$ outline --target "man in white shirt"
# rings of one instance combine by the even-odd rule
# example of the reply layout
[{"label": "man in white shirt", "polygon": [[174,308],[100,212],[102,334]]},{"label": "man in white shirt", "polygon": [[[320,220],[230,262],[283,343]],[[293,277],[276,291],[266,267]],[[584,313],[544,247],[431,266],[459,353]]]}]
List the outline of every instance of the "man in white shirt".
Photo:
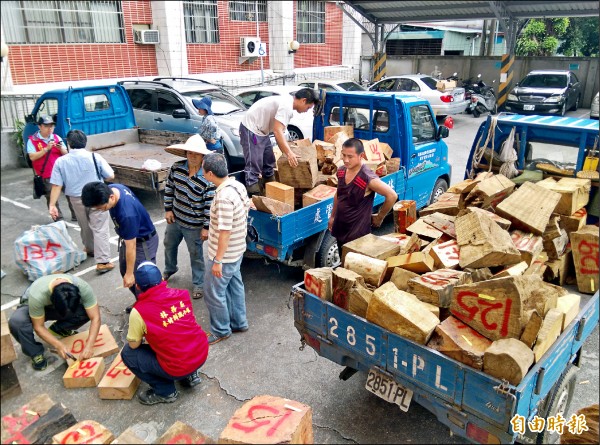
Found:
[{"label": "man in white shirt", "polygon": [[279,147],[287,157],[290,165],[294,168],[298,166],[297,156],[291,150],[285,136],[285,132],[294,111],[301,113],[309,111],[318,101],[316,93],[313,89],[304,88],[299,90],[292,96],[273,96],[259,100],[253,104],[247,112],[240,125],[240,141],[243,148],[245,160],[245,179],[247,191],[251,195],[259,195],[261,191],[259,184],[260,174],[265,184],[274,180],[274,169],[276,165],[276,161],[269,134],[273,133]]}]

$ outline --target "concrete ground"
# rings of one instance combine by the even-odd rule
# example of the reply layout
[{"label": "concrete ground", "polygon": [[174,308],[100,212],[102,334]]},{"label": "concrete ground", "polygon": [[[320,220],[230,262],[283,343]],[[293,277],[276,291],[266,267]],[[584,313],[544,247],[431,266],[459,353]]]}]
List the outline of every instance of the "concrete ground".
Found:
[{"label": "concrete ground", "polygon": [[[407,413],[364,390],[366,375],[358,374],[345,382],[338,379],[341,367],[319,356],[309,347],[300,352],[300,337],[293,324],[293,307],[290,298],[291,286],[303,280],[302,270],[259,259],[245,259],[241,268],[245,283],[250,331],[237,334],[211,348],[208,360],[202,368],[203,383],[191,390],[182,389],[180,398],[175,404],[146,407],[133,400],[115,401],[99,399],[95,388],[65,390],[61,381],[67,365],[59,358],[43,372],[33,372],[28,358],[22,355],[17,345],[18,358],[13,364],[19,376],[23,394],[2,401],[1,414],[6,415],[41,393],[48,393],[53,400],[61,402],[72,411],[77,420],[91,419],[100,422],[117,436],[132,425],[150,444],[177,420],[185,422],[211,437],[217,438],[236,409],[255,396],[265,394],[284,397],[310,405],[313,410],[313,426],[316,443],[462,443],[461,438],[449,436],[449,430],[429,412],[414,402]],[[3,170],[1,181],[2,270],[8,274],[1,280],[1,302],[4,308],[21,295],[29,283],[13,260],[14,239],[33,225],[51,223],[43,200],[33,200],[31,196],[31,169]],[[95,273],[93,259],[88,259],[72,272],[89,282],[98,296],[103,322],[108,324],[118,344],[124,344],[127,327],[125,308],[134,301],[128,290],[118,289],[122,281],[117,270],[101,275]],[[598,332],[597,328],[584,345],[582,365],[569,415],[579,408],[598,402]],[[450,148],[450,161],[453,166],[452,184],[462,180],[464,168],[475,132],[485,117],[475,119],[468,114],[454,117],[455,127],[446,141]],[[160,199],[152,193],[143,192],[137,194],[149,211],[162,240],[165,227]],[[170,281],[171,286],[191,289],[191,272],[184,244],[179,250],[180,270]],[[194,312],[201,325],[208,329],[207,311],[203,300],[193,300]],[[75,224],[69,222],[69,232],[75,242],[82,246]],[[389,217],[378,235],[394,231]],[[165,264],[162,244],[157,254],[160,268]],[[587,116],[585,109],[572,115]],[[116,245],[112,245],[112,256],[117,257]],[[68,213],[66,202],[62,200],[62,208]]]}]

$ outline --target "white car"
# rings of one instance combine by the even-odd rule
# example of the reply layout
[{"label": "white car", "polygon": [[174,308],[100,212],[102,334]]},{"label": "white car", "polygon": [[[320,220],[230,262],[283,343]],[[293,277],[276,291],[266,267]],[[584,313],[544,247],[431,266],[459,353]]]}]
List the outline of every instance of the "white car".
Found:
[{"label": "white car", "polygon": [[[304,87],[298,86],[287,86],[280,85],[276,86],[260,86],[244,88],[233,91],[232,94],[248,108],[257,101],[263,98],[272,96],[289,94],[290,96]],[[294,111],[293,116],[287,128],[288,135],[287,136],[288,140],[309,139],[312,141],[313,127],[313,115],[312,110],[305,113],[298,113]]]},{"label": "white car", "polygon": [[369,89],[370,91],[391,92],[399,92],[417,96],[429,101],[432,108],[437,117],[443,117],[449,115],[458,114],[464,112],[469,104],[465,97],[465,92],[464,88],[455,88],[451,91],[438,91],[437,86],[438,80],[430,76],[429,75],[407,75],[386,77],[386,78],[372,85]]},{"label": "white car", "polygon": [[592,101],[590,111],[590,118],[593,119],[599,119],[599,97],[600,93],[597,93]]},{"label": "white car", "polygon": [[366,91],[366,88],[365,88],[356,82],[351,80],[345,80],[333,79],[331,80],[322,79],[318,80],[313,80],[301,82],[296,85],[302,87],[306,87],[316,89],[322,89],[327,92],[334,91]]}]

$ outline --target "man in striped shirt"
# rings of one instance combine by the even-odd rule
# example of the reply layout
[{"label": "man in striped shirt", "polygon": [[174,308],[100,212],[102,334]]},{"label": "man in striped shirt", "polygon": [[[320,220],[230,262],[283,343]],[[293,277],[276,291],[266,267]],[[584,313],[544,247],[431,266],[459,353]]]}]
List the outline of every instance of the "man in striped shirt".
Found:
[{"label": "man in striped shirt", "polygon": [[203,166],[206,178],[217,186],[216,192],[211,206],[207,252],[205,256],[206,269],[204,282],[206,295],[205,301],[209,312],[211,332],[208,336],[209,344],[212,345],[230,337],[232,332],[244,332],[248,330],[248,324],[246,316],[245,290],[241,275],[240,268],[246,246],[247,221],[250,202],[244,185],[229,177],[225,157],[221,154],[216,153],[205,156]]},{"label": "man in striped shirt", "polygon": [[194,135],[187,140],[185,144],[177,144],[167,147],[165,151],[187,159],[173,163],[165,186],[164,201],[165,217],[167,224],[164,241],[165,253],[165,266],[162,277],[166,281],[171,276],[178,271],[177,262],[178,246],[184,238],[190,257],[193,287],[192,298],[197,299],[202,298],[203,294],[204,276],[203,243],[208,237],[210,207],[215,190],[215,186],[205,178],[202,168],[202,163],[204,155],[212,153],[206,147],[205,143],[200,135]]}]

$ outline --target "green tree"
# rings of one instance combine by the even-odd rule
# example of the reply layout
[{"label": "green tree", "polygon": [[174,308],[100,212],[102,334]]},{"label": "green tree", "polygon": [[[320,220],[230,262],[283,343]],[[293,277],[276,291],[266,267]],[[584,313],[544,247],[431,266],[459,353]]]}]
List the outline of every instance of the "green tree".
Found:
[{"label": "green tree", "polygon": [[516,55],[521,56],[550,56],[555,54],[559,44],[559,40],[563,40],[569,27],[570,18],[552,18],[550,19],[531,19],[523,29],[516,43]]},{"label": "green tree", "polygon": [[584,56],[589,57],[598,56],[599,52],[599,37],[600,17],[577,17],[571,19],[563,41],[558,48],[559,52],[567,56]]}]

